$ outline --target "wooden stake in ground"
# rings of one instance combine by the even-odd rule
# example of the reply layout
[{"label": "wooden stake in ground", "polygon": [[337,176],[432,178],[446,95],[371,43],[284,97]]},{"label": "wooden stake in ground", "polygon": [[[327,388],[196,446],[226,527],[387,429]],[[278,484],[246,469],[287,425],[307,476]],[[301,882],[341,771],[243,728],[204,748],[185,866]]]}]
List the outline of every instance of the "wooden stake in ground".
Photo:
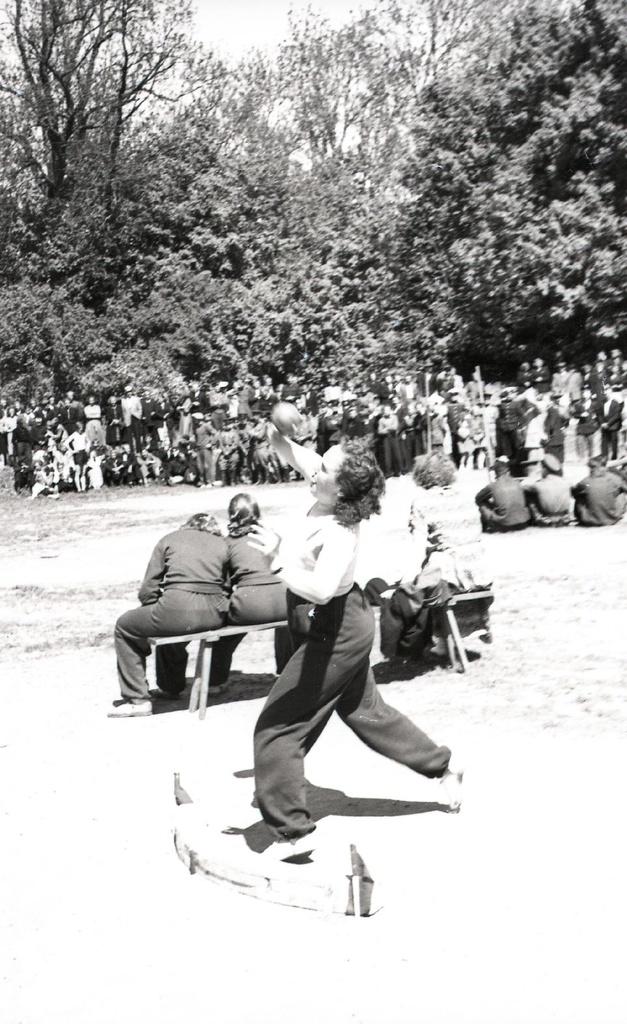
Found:
[{"label": "wooden stake in ground", "polygon": [[348,916],[353,915],[357,918],[364,916],[369,916],[371,909],[374,884],[363,859],[356,849],[355,845],[350,844],[351,868],[349,900],[346,912]]}]

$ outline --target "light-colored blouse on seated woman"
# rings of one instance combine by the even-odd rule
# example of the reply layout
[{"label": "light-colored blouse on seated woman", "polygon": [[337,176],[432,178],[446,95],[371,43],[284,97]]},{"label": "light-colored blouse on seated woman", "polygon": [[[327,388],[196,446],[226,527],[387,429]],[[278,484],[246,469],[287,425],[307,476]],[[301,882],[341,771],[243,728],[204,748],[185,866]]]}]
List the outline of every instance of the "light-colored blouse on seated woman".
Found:
[{"label": "light-colored blouse on seated woman", "polygon": [[417,488],[412,504],[409,525],[412,542],[412,556],[405,569],[401,582],[413,582],[423,568],[439,569],[443,580],[459,591],[470,591],[490,586],[494,578],[483,545],[480,519],[477,508],[454,483],[450,487],[428,488]]}]

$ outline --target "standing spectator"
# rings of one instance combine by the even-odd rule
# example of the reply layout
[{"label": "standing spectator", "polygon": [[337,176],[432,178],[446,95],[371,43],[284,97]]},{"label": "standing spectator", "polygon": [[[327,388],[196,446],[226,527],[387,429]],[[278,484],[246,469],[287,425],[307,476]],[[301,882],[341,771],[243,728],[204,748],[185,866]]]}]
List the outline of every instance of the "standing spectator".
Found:
[{"label": "standing spectator", "polygon": [[451,439],[451,457],[457,470],[461,463],[461,450],[460,452],[461,439],[459,430],[461,421],[464,414],[464,409],[460,402],[459,397],[456,391],[450,391],[448,395],[447,408],[447,421]]},{"label": "standing spectator", "polygon": [[570,406],[581,400],[583,383],[583,373],[572,364],[568,364],[568,380],[565,394],[568,396]]},{"label": "standing spectator", "polygon": [[123,443],[124,422],[121,401],[117,396],[113,395],[108,400],[106,414],[106,422],[105,441],[107,446],[112,447],[116,447]]},{"label": "standing spectator", "polygon": [[143,444],[143,412],[141,399],[131,384],[127,384],[124,389],[125,393],[121,401],[123,422],[124,426],[123,443],[130,445],[130,450],[134,453],[141,451]]},{"label": "standing spectator", "polygon": [[537,464],[541,461],[543,454],[544,426],[544,413],[541,401],[533,389],[529,389],[524,395],[519,397],[518,402],[524,422],[524,448],[526,472],[528,476]]},{"label": "standing spectator", "polygon": [[343,412],[343,408],[339,399],[336,399],[323,405],[318,419],[317,434],[317,450],[319,455],[324,455],[329,448],[340,443],[341,435]]},{"label": "standing spectator", "polygon": [[429,454],[433,453],[448,454],[450,450],[450,437],[446,417],[446,405],[440,401],[431,406],[428,413],[430,421],[430,441],[431,449]]},{"label": "standing spectator", "polygon": [[618,452],[618,438],[622,425],[624,404],[622,394],[622,387],[621,383],[614,383],[605,400],[601,412],[600,420],[601,430],[601,456],[605,459],[609,458],[616,459]]},{"label": "standing spectator", "polygon": [[516,384],[521,388],[526,389],[532,385],[532,372],[530,364],[528,361],[523,361],[520,365],[516,377]]},{"label": "standing spectator", "polygon": [[273,457],[273,450],[270,445],[268,434],[268,420],[254,416],[251,425],[249,435],[249,463],[252,480],[256,484],[263,484],[275,482],[278,476],[278,469]]},{"label": "standing spectator", "polygon": [[199,425],[196,432],[197,460],[200,484],[206,487],[212,486],[215,482],[214,459],[214,452],[217,442],[216,432],[211,424],[211,414],[206,412],[202,421]]},{"label": "standing spectator", "polygon": [[102,426],[102,416],[100,404],[96,402],[94,394],[88,396],[88,401],[84,408],[84,412],[86,427],[85,432],[88,440],[91,446],[101,447],[104,443],[104,434]]},{"label": "standing spectator", "polygon": [[589,384],[592,400],[600,409],[603,403],[605,397],[605,393],[609,383],[608,376],[606,369],[606,363],[604,355],[600,353],[594,366],[589,375]]},{"label": "standing spectator", "polygon": [[86,470],[90,445],[85,433],[84,423],[80,421],[76,423],[75,430],[69,435],[66,443],[68,452],[71,454],[73,461],[73,480],[75,488],[79,492],[85,491],[86,487]]},{"label": "standing spectator", "polygon": [[382,404],[381,412],[376,423],[376,450],[377,460],[386,478],[393,476],[400,476],[403,472],[398,436],[399,424],[398,417],[394,411],[392,405],[387,401]]},{"label": "standing spectator", "polygon": [[570,375],[564,360],[560,359],[556,365],[556,370],[553,375],[551,383],[551,393],[561,397],[567,394]]},{"label": "standing spectator", "polygon": [[8,417],[8,405],[5,398],[0,399],[0,466],[6,466],[9,462],[9,434],[12,433],[13,426]]},{"label": "standing spectator", "polygon": [[193,432],[192,419],[192,400],[187,388],[181,396],[176,405],[176,411],[178,414],[178,421],[176,433],[176,440],[186,439],[191,437]]},{"label": "standing spectator", "polygon": [[28,466],[32,465],[32,435],[25,415],[22,413],[16,417],[16,423],[12,435],[13,445],[15,458],[18,463]]},{"label": "standing spectator", "polygon": [[543,427],[544,433],[544,450],[558,460],[560,465],[564,464],[565,446],[565,430],[568,423],[568,418],[561,409],[559,403],[560,395],[552,394],[550,402],[545,415]]},{"label": "standing spectator", "polygon": [[581,400],[575,404],[573,411],[577,420],[576,433],[576,446],[577,454],[580,459],[589,459],[597,455],[600,432],[600,421],[598,413],[598,407],[593,400],[590,388],[584,385]]},{"label": "standing spectator", "polygon": [[69,437],[75,430],[77,423],[84,421],[84,412],[82,404],[75,397],[74,391],[70,390],[66,393],[65,399],[60,408],[60,419]]},{"label": "standing spectator", "polygon": [[218,457],[218,465],[223,482],[228,486],[237,485],[240,481],[240,475],[242,460],[242,441],[239,430],[235,424],[229,424],[221,431],[220,440],[220,449]]},{"label": "standing spectator", "polygon": [[17,418],[15,406],[11,405],[7,408],[3,421],[3,430],[6,436],[7,460],[7,465],[13,465],[15,455],[14,434],[17,424]]},{"label": "standing spectator", "polygon": [[160,440],[158,434],[158,424],[156,420],[155,414],[157,406],[157,393],[153,390],[149,390],[144,395],[142,402],[143,428],[145,441],[151,448],[156,449],[160,447]]},{"label": "standing spectator", "polygon": [[508,459],[511,465],[517,469],[523,457],[524,438],[525,424],[517,398],[515,388],[504,388],[501,393],[496,420],[496,456]]}]

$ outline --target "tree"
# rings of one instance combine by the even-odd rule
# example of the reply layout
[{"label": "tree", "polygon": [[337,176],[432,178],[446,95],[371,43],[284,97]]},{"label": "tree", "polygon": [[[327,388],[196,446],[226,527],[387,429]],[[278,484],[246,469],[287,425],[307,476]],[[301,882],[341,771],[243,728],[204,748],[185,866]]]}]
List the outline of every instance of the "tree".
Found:
[{"label": "tree", "polygon": [[183,70],[189,63],[189,0],[11,0],[7,9],[7,21],[0,70],[0,91],[4,97],[0,133],[11,146],[17,167],[32,174],[42,191],[50,200],[65,195],[86,175],[86,160],[111,187],[123,132],[146,105],[174,99],[184,91]]}]

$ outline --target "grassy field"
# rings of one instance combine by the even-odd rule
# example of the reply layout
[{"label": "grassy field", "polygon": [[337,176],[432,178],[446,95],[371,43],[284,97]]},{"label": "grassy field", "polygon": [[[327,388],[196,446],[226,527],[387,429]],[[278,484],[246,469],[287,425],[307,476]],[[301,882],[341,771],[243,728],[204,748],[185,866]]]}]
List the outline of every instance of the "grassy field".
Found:
[{"label": "grassy field", "polygon": [[[495,643],[474,661],[467,677],[451,673],[434,659],[398,665],[383,662],[376,646],[373,656],[378,681],[401,693],[415,715],[431,715],[451,726],[457,718],[493,726],[583,732],[592,736],[601,729],[621,733],[627,729],[627,681],[625,677],[624,609],[627,586],[627,523],[604,529],[529,530],[509,536],[489,536],[484,540],[494,567],[496,600],[492,612]],[[52,672],[55,654],[92,649],[109,653],[113,690],[112,627],[117,615],[135,603],[137,587],[154,541],[200,508],[213,508],[222,519],[231,491],[154,488],[104,491],[34,502],[5,496],[0,506],[3,528],[0,629],[4,637],[3,657],[19,663],[46,655]],[[361,579],[377,574],[392,580],[402,566],[404,529],[411,491],[408,480],[390,481],[382,518],[365,528]],[[249,637],[236,656],[234,682],[224,701],[262,693],[272,679],[271,643],[266,636]],[[301,484],[256,489],[267,519],[275,522],[306,505],[307,493]],[[482,473],[468,473],[462,479],[470,497],[482,482]]]}]

